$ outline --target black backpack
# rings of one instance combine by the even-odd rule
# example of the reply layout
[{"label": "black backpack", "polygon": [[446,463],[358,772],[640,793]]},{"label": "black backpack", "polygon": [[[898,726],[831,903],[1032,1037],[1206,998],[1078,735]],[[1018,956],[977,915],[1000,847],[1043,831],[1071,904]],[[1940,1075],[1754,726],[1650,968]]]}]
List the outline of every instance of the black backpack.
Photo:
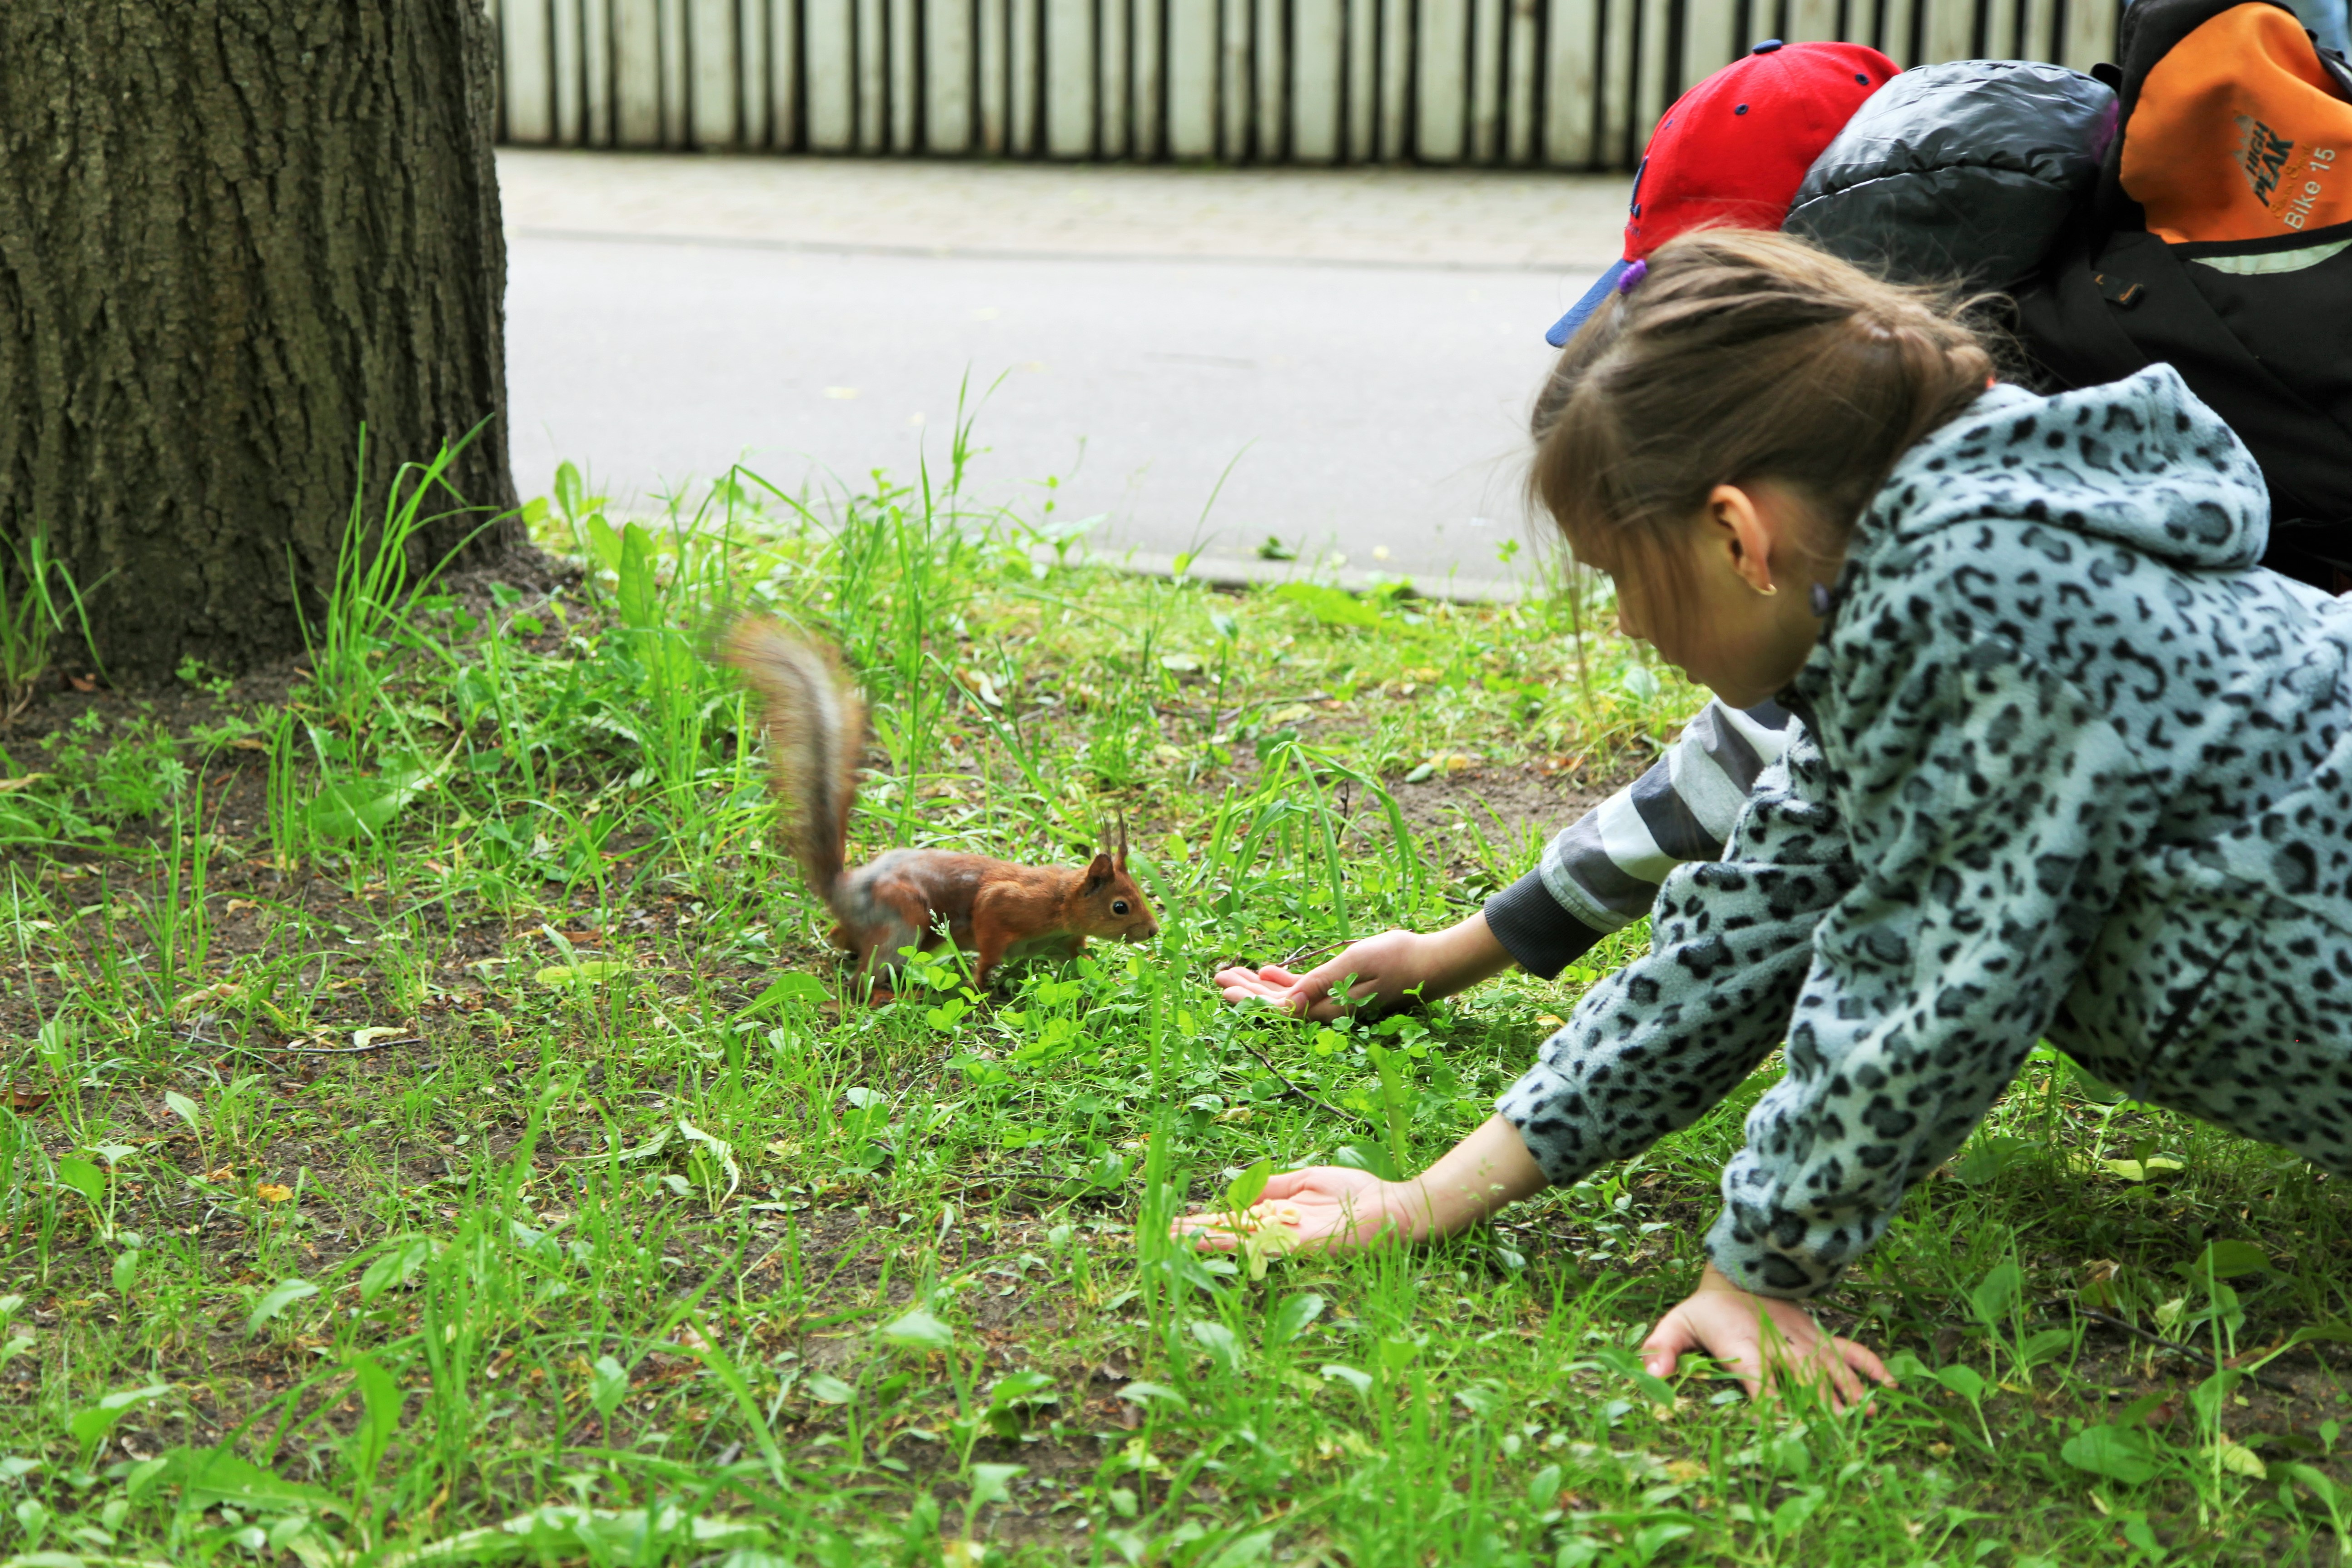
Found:
[{"label": "black backpack", "polygon": [[[2336,136],[2335,122],[2352,128],[2352,72],[2293,24],[2308,60],[2292,57],[2268,0],[2140,0],[2124,16],[2120,67],[2099,69],[2119,94],[2119,126],[2102,160],[2095,186],[2037,280],[2015,291],[2022,345],[2053,384],[2076,386],[2109,382],[2164,361],[2236,432],[2260,463],[2272,492],[2273,525],[2265,565],[2336,593],[2352,590],[2352,221],[2341,221],[2352,188],[2352,135]],[[2151,184],[2168,187],[2155,226],[2138,195],[2156,201]],[[2233,55],[2230,49],[2257,33],[2267,52]],[[2179,90],[2193,75],[2205,91]]]}]

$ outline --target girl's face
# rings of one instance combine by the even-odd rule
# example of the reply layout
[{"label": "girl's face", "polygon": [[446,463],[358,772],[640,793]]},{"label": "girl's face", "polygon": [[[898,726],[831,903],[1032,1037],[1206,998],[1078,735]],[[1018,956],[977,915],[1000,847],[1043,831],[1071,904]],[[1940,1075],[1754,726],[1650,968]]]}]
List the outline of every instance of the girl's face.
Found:
[{"label": "girl's face", "polygon": [[1821,622],[1811,610],[1811,587],[1834,581],[1839,563],[1807,547],[1816,525],[1799,495],[1765,480],[1744,487],[1717,486],[1665,570],[1613,572],[1622,632],[1650,643],[1661,656],[1733,708],[1748,708],[1770,699],[1792,681],[1818,638]]}]

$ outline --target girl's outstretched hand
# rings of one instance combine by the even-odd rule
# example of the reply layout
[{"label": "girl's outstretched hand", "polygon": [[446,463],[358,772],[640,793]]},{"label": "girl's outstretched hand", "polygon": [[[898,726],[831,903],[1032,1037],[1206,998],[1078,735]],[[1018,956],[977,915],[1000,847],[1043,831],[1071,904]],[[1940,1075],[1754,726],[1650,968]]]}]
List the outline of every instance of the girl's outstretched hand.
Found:
[{"label": "girl's outstretched hand", "polygon": [[1876,1354],[1852,1341],[1827,1335],[1800,1303],[1757,1296],[1735,1286],[1710,1263],[1694,1294],[1659,1321],[1641,1347],[1646,1370],[1658,1377],[1671,1377],[1682,1352],[1700,1351],[1733,1370],[1751,1400],[1781,1377],[1826,1385],[1832,1408],[1842,1410],[1862,1404],[1866,1396],[1864,1376],[1888,1387],[1895,1384]]},{"label": "girl's outstretched hand", "polygon": [[1397,930],[1360,940],[1308,972],[1297,973],[1273,964],[1252,969],[1236,966],[1218,971],[1213,981],[1227,1002],[1238,1004],[1255,997],[1295,1016],[1323,1022],[1359,1009],[1377,1014],[1416,993],[1427,1000],[1451,994],[1508,968],[1512,961],[1480,913],[1442,931],[1423,933]]},{"label": "girl's outstretched hand", "polygon": [[1401,1237],[1405,1223],[1392,1202],[1395,1185],[1363,1170],[1322,1165],[1270,1175],[1260,1199],[1243,1215],[1206,1211],[1174,1220],[1173,1235],[1210,1250],[1231,1251],[1239,1248],[1253,1230],[1276,1228],[1287,1233],[1281,1247],[1352,1252]]}]

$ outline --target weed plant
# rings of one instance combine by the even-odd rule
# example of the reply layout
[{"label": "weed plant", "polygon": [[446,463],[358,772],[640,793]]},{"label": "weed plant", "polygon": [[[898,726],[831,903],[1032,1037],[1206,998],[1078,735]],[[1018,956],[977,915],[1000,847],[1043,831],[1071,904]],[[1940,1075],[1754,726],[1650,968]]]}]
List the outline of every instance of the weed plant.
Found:
[{"label": "weed plant", "polygon": [[[1717,1173],[1771,1067],[1685,1134],[1445,1247],[1353,1258],[1199,1258],[1162,1239],[1171,1214],[1248,1195],[1271,1163],[1421,1163],[1477,1123],[1584,988],[1643,941],[1636,927],[1552,984],[1519,975],[1376,1026],[1302,1026],[1227,1010],[1203,983],[1223,960],[1306,960],[1381,927],[1450,922],[1531,863],[1545,835],[1644,764],[1701,696],[1612,636],[1591,584],[1506,605],[1454,605],[1303,582],[1244,594],[1087,567],[1070,530],[970,502],[961,436],[945,481],[792,495],[741,469],[656,516],[618,517],[568,467],[534,520],[572,574],[407,587],[357,565],[324,621],[311,680],[265,702],[226,682],[179,720],[102,701],[0,755],[0,1532],[21,1562],[1240,1564],[2101,1563],[2334,1562],[2341,1553],[2345,1208],[2333,1184],[2277,1153],[2117,1100],[2047,1051],[1825,1310],[1832,1321],[1895,1353],[1904,1387],[1843,1418],[1798,1395],[1757,1405],[1696,1360],[1671,1381],[1643,1374],[1629,1347],[1696,1277]],[[976,994],[954,954],[921,960],[891,1005],[840,1009],[826,919],[773,847],[763,772],[740,693],[701,656],[716,624],[761,607],[839,643],[864,674],[877,723],[853,851],[914,843],[1069,861],[1122,811],[1164,935]]]}]

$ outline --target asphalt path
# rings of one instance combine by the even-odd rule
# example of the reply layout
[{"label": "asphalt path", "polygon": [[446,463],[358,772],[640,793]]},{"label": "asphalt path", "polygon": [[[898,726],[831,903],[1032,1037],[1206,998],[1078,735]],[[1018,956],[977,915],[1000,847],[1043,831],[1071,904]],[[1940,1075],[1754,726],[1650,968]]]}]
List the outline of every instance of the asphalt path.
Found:
[{"label": "asphalt path", "polygon": [[973,430],[972,493],[1033,520],[1102,518],[1087,537],[1095,552],[1154,563],[1186,551],[1223,573],[1265,569],[1258,548],[1270,538],[1353,579],[1376,571],[1480,594],[1510,577],[1500,553],[1528,535],[1521,500],[1527,408],[1548,358],[1540,332],[1598,268],[1394,264],[1352,258],[1059,253],[1055,250],[933,253],[887,244],[612,231],[516,225],[510,198],[508,341],[511,445],[519,486],[543,491],[560,458],[580,463],[597,489],[636,503],[697,488],[739,461],[783,489],[817,493],[863,486],[875,468],[901,479],[944,469],[961,387]]}]

